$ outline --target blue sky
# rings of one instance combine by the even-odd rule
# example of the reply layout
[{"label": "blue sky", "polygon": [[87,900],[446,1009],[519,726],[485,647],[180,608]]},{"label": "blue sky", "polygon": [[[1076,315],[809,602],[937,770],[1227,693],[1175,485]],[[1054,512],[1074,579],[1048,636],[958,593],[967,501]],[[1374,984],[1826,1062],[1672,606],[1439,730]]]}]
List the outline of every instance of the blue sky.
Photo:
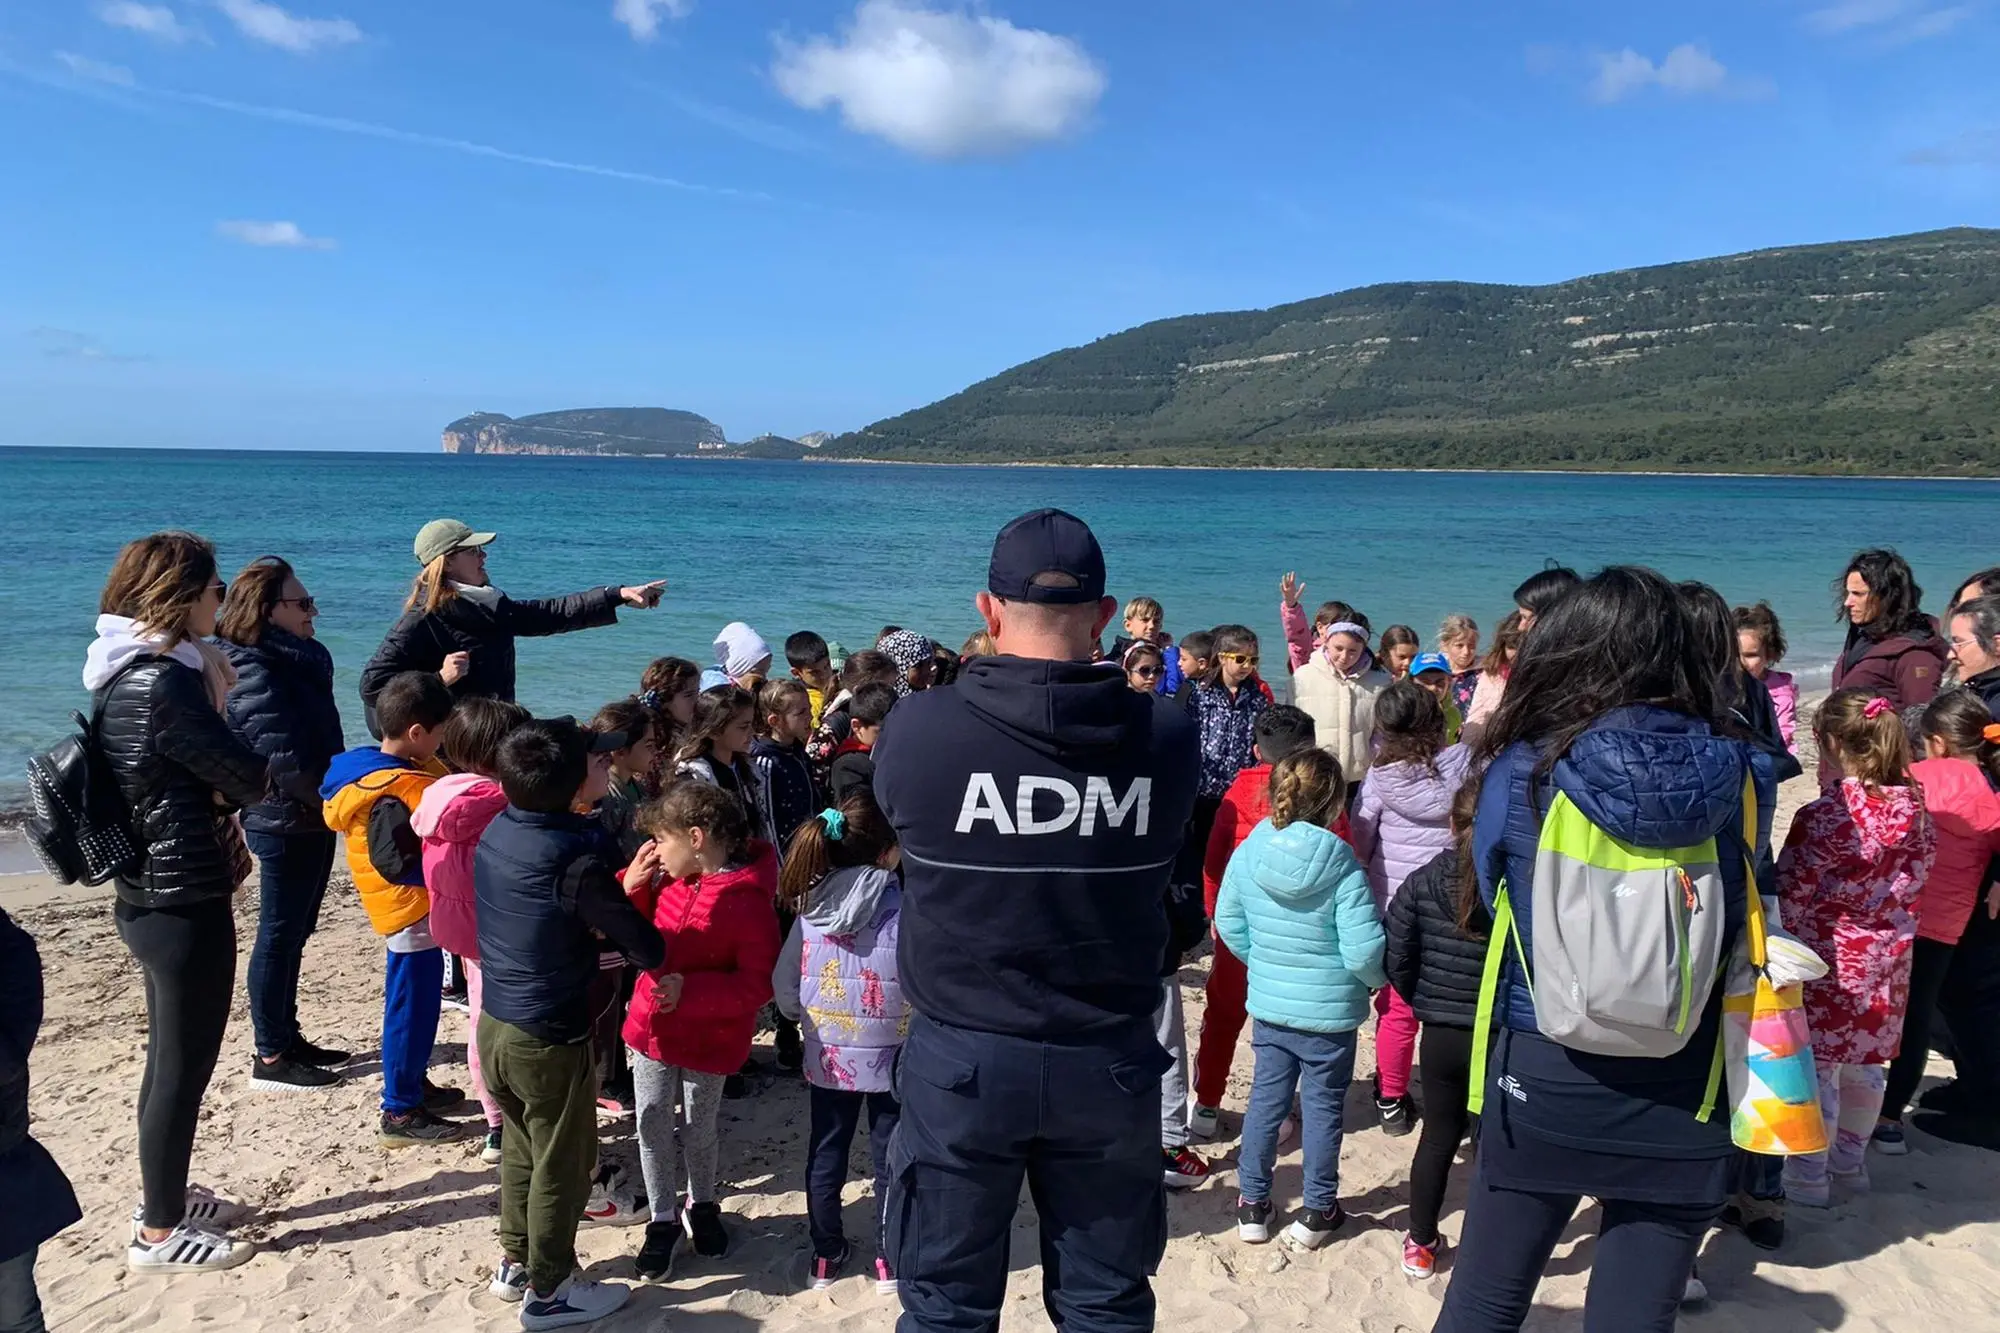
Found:
[{"label": "blue sky", "polygon": [[460,413],[607,405],[683,406],[717,419],[732,436],[849,429],[945,395],[1020,361],[1161,316],[1266,305],[1382,280],[1444,278],[1529,282],[1759,247],[2000,222],[2000,0],[1764,0],[1390,5],[1369,0],[995,0],[969,7],[938,0],[37,0],[0,14],[0,443],[433,450],[440,426]]}]

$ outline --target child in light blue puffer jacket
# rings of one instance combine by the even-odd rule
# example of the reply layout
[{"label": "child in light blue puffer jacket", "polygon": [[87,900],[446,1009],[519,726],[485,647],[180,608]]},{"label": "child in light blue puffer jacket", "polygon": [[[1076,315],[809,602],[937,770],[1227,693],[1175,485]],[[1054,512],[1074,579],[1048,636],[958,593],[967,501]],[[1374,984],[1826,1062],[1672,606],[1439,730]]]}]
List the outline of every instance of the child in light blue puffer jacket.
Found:
[{"label": "child in light blue puffer jacket", "polygon": [[1271,1177],[1281,1123],[1298,1093],[1301,1101],[1305,1175],[1304,1210],[1283,1235],[1289,1245],[1314,1250],[1330,1241],[1344,1220],[1337,1194],[1345,1093],[1353,1076],[1358,1030],[1370,1011],[1370,991],[1385,985],[1383,927],[1366,872],[1346,843],[1328,830],[1343,810],[1344,787],[1338,763],[1322,750],[1310,749],[1276,764],[1271,777],[1272,816],[1255,828],[1231,858],[1221,884],[1214,924],[1220,939],[1248,967],[1248,1012],[1254,1020],[1255,1075],[1239,1153],[1238,1237],[1253,1244],[1269,1240]]}]

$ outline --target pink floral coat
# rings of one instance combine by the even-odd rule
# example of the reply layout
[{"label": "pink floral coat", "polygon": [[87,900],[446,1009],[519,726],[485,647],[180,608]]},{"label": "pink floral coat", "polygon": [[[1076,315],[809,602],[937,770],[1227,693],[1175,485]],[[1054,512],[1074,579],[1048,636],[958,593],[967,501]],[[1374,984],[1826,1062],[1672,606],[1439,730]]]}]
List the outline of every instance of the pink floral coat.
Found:
[{"label": "pink floral coat", "polygon": [[1851,777],[1798,812],[1777,868],[1784,925],[1830,965],[1829,975],[1804,987],[1804,1001],[1816,1058],[1825,1063],[1886,1064],[1898,1054],[1908,996],[1912,945],[1918,926],[1917,903],[1935,855],[1935,830],[1916,787],[1884,787],[1871,791]]}]

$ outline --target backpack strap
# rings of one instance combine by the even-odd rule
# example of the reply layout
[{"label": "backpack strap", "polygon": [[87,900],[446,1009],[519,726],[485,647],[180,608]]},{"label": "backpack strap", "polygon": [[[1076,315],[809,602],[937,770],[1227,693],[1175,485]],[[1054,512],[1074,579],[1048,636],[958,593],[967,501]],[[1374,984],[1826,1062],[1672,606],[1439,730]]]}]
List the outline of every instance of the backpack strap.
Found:
[{"label": "backpack strap", "polygon": [[1530,975],[1528,956],[1522,943],[1507,887],[1503,880],[1496,894],[1493,922],[1483,972],[1474,1026],[1474,1039],[1469,1076],[1468,1110],[1477,1116],[1483,1110],[1486,1068],[1497,1002],[1499,980],[1508,944],[1511,939],[1525,975]]},{"label": "backpack strap", "polygon": [[[1754,773],[1746,772],[1742,800],[1747,909],[1746,926],[1749,961],[1761,972],[1767,962],[1767,936],[1764,913],[1756,872],[1756,846],[1759,812],[1755,788]],[[1698,1122],[1706,1123],[1712,1118],[1723,1079],[1725,1060],[1725,1039],[1719,1030],[1715,1052],[1702,1104],[1696,1116]]]}]

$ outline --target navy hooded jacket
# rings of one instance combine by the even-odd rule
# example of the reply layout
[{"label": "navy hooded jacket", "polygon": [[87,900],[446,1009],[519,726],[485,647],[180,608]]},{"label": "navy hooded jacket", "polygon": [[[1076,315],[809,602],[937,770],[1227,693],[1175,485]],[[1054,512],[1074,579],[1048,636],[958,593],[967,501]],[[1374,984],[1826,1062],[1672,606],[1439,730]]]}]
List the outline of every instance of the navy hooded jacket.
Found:
[{"label": "navy hooded jacket", "polygon": [[[1473,841],[1482,896],[1490,909],[1504,879],[1523,945],[1532,959],[1534,870],[1543,816],[1559,788],[1591,822],[1630,842],[1649,847],[1687,846],[1715,837],[1725,889],[1725,958],[1747,918],[1748,867],[1742,833],[1742,794],[1746,775],[1755,777],[1759,807],[1767,813],[1776,796],[1770,763],[1755,761],[1753,745],[1714,734],[1708,724],[1679,712],[1637,705],[1610,711],[1576,741],[1547,777],[1534,777],[1539,752],[1523,741],[1498,754],[1483,779]],[[1662,1059],[1621,1058],[1577,1052],[1540,1037],[1527,977],[1509,948],[1502,974],[1501,1025],[1520,1037],[1503,1042],[1489,1073],[1500,1073],[1500,1090],[1488,1093],[1487,1111],[1505,1116],[1511,1129],[1570,1146],[1658,1157],[1714,1155],[1729,1148],[1727,1108],[1703,1124],[1693,1118],[1706,1088],[1719,1040],[1723,985],[1718,977],[1699,1025],[1680,1052]]]},{"label": "navy hooded jacket", "polygon": [[1191,717],[1161,697],[1131,691],[1122,674],[1091,663],[998,656],[975,659],[953,686],[918,693],[897,703],[874,750],[876,796],[900,839],[905,880],[899,965],[906,995],[920,1014],[950,1026],[1048,1040],[1072,1038],[1150,1016],[1159,1004],[1161,961],[1169,939],[1165,902],[1171,871],[1193,808],[1198,766],[1198,734]]}]

